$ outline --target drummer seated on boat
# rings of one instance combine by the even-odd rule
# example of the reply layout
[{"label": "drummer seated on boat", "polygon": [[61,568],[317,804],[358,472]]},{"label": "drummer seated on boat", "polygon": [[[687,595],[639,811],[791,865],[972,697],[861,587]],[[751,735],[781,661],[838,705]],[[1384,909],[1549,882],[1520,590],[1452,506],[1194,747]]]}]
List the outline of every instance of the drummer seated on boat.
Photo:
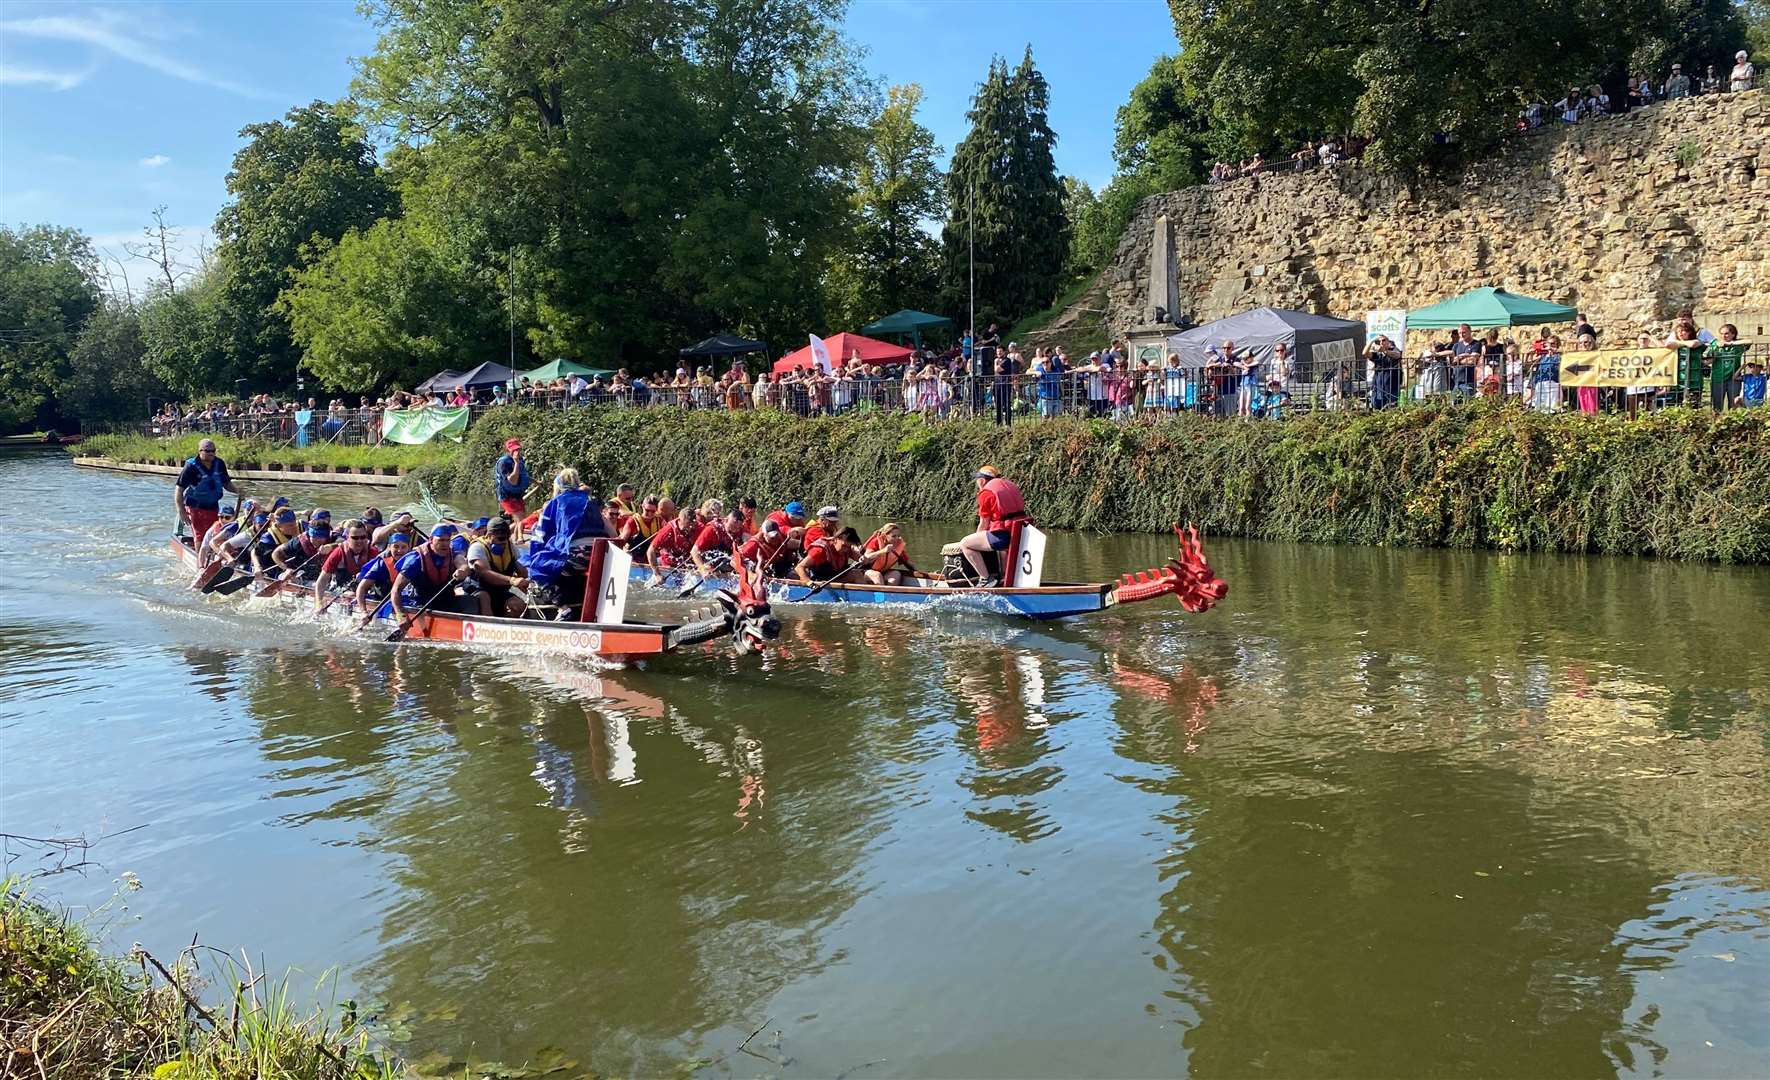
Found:
[{"label": "drummer seated on boat", "polygon": [[347,589],[365,567],[376,561],[379,553],[370,543],[370,529],[366,522],[359,519],[352,519],[344,522],[341,541],[323,559],[314,589],[316,611],[329,603],[328,595],[334,587]]},{"label": "drummer seated on boat", "polygon": [[744,522],[741,510],[735,509],[703,526],[697,534],[690,551],[690,558],[697,572],[704,577],[724,573],[731,569],[733,556],[744,535]]},{"label": "drummer seated on boat", "polygon": [[674,520],[662,526],[649,546],[646,561],[653,571],[659,574],[685,565],[689,562],[691,549],[699,530],[695,509],[683,508]]},{"label": "drummer seated on boat", "polygon": [[528,571],[517,557],[511,537],[511,523],[508,517],[500,516],[489,523],[485,536],[469,546],[467,562],[473,578],[479,585],[478,598],[482,614],[520,618],[526,609],[525,591]]},{"label": "drummer seated on boat", "polygon": [[396,532],[389,535],[387,546],[383,552],[363,566],[358,572],[355,599],[359,608],[365,608],[369,603],[387,599],[391,594],[393,582],[398,574],[397,565],[412,549],[412,535],[406,532]]},{"label": "drummer seated on boat", "polygon": [[866,580],[874,584],[893,586],[902,585],[906,573],[916,577],[919,573],[907,558],[906,546],[900,524],[887,523],[865,542],[862,551],[867,557],[862,564],[862,571]]},{"label": "drummer seated on boat", "polygon": [[851,526],[831,535],[818,537],[806,545],[805,554],[795,568],[795,573],[802,584],[827,581],[850,582],[861,580],[857,562],[861,552],[861,538]]},{"label": "drummer seated on boat", "polygon": [[994,553],[998,564],[1012,544],[1014,531],[1027,520],[1022,493],[1016,484],[1002,477],[995,467],[984,464],[974,474],[977,495],[978,529],[958,542],[962,553],[981,587],[995,587],[1001,580],[992,573],[985,554]]},{"label": "drummer seated on boat", "polygon": [[296,576],[305,581],[316,581],[319,577],[321,560],[337,546],[333,540],[329,514],[323,518],[319,516],[325,511],[315,511],[304,533],[274,549],[271,558],[284,577]]},{"label": "drummer seated on boat", "polygon": [[431,610],[471,615],[480,612],[477,599],[460,596],[457,586],[468,576],[469,571],[464,559],[453,551],[452,542],[458,531],[454,525],[446,522],[433,527],[428,542],[410,552],[397,562],[391,597],[393,614],[396,619],[405,618],[408,596],[420,608],[428,606]]}]

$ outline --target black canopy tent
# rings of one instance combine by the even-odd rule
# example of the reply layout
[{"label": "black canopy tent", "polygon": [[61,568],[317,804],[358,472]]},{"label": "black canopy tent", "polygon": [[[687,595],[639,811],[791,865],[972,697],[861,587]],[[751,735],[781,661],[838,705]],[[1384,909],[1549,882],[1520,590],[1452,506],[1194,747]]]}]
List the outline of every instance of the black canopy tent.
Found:
[{"label": "black canopy tent", "polygon": [[1262,307],[1220,319],[1168,337],[1167,349],[1178,358],[1180,368],[1196,370],[1220,362],[1223,341],[1233,341],[1237,353],[1251,353],[1269,365],[1275,344],[1284,343],[1291,355],[1290,374],[1297,381],[1313,381],[1336,364],[1356,360],[1364,344],[1365,327],[1362,321],[1340,319],[1291,310]]},{"label": "black canopy tent", "polygon": [[691,358],[712,358],[757,353],[767,354],[768,348],[766,343],[752,340],[728,333],[719,333],[694,345],[679,350],[679,356]]},{"label": "black canopy tent", "polygon": [[446,392],[464,388],[469,390],[507,385],[515,379],[515,373],[510,367],[494,362],[485,362],[467,371],[458,373],[446,371],[438,374],[419,386],[419,392]]},{"label": "black canopy tent", "polygon": [[427,394],[439,389],[447,388],[440,385],[448,380],[458,379],[462,373],[454,369],[445,369],[420,382],[415,388],[415,392],[421,394]]}]

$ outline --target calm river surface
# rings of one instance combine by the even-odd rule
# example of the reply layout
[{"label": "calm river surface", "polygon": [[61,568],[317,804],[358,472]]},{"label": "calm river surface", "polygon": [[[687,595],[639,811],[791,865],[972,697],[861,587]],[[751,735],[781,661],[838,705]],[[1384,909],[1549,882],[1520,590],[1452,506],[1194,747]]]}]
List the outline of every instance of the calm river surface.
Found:
[{"label": "calm river surface", "polygon": [[[57,455],[0,456],[0,644],[0,832],[114,834],[91,852],[102,867],[46,879],[40,888],[77,909],[104,903],[126,870],[144,885],[107,914],[111,940],[169,956],[193,936],[314,977],[335,965],[345,994],[380,1005],[402,1053],[432,1062],[565,1056],[598,1073],[667,1074],[698,1058],[711,1073],[805,1076],[1762,1076],[1770,1071],[1770,571],[1632,561],[1216,542],[1209,549],[1233,592],[1217,612],[1193,617],[1164,600],[1053,628],[907,611],[787,612],[781,647],[760,663],[711,647],[624,672],[357,640],[191,593],[165,551],[171,489],[163,479],[76,470]],[[1084,579],[1160,563],[1172,549],[1161,537],[1056,535],[1046,574]],[[930,553],[949,528],[913,527],[912,552]],[[367,491],[324,490],[333,510],[363,506]]]}]

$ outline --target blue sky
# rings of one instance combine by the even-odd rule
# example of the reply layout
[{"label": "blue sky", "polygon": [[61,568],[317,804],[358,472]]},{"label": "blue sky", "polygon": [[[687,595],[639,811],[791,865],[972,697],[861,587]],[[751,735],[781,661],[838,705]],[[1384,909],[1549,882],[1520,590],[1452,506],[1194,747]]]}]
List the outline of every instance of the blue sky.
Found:
[{"label": "blue sky", "polygon": [[[225,198],[225,176],[242,126],[277,117],[295,105],[344,95],[352,75],[351,59],[372,51],[376,33],[350,0],[85,4],[0,2],[0,220],[10,224],[47,222],[81,228],[106,250],[120,256],[122,242],[136,238],[154,206],[166,204],[168,221],[183,228],[187,260]],[[927,92],[920,116],[948,154],[967,131],[964,113],[993,53],[1015,61],[1028,43],[1051,85],[1058,168],[1098,186],[1110,177],[1113,114],[1155,57],[1176,47],[1164,0],[853,0],[847,20],[847,35],[866,48],[867,75],[891,82],[919,81]],[[146,265],[134,264],[129,272],[140,285]]]}]

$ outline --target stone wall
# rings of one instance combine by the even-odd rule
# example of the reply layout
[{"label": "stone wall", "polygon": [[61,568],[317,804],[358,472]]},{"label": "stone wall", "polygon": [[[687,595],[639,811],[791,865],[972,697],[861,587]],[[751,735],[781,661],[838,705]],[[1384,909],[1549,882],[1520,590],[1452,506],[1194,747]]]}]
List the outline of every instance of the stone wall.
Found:
[{"label": "stone wall", "polygon": [[1763,90],[1670,102],[1632,113],[1519,137],[1456,184],[1410,187],[1349,164],[1300,174],[1285,172],[1151,196],[1140,206],[1104,276],[1109,331],[1118,336],[1153,317],[1149,291],[1151,238],[1160,215],[1171,221],[1176,308],[1200,323],[1264,304],[1361,319],[1369,309],[1420,307],[1477,286],[1496,285],[1583,309],[1611,342],[1649,327],[1664,328],[1677,309],[1691,306],[1704,326],[1734,320],[1745,337],[1770,336],[1770,91]]}]

